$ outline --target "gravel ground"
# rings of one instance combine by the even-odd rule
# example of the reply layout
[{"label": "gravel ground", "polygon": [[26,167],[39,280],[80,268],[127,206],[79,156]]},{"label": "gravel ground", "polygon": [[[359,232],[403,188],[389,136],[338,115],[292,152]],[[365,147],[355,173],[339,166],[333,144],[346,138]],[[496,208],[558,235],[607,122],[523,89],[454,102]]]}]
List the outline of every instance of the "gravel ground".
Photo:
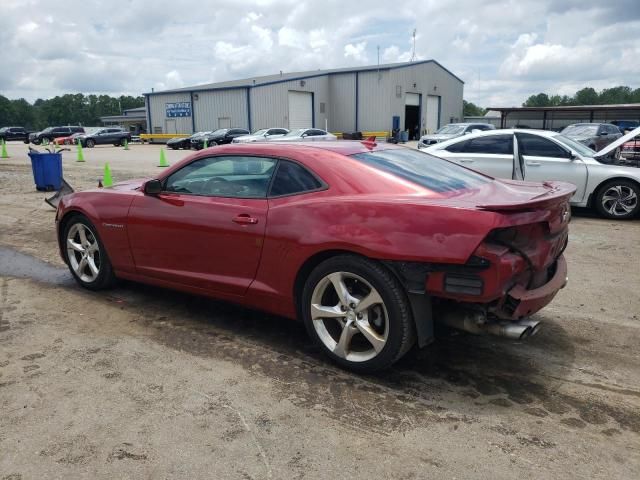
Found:
[{"label": "gravel ground", "polygon": [[[56,252],[53,211],[34,188],[24,144],[9,144],[10,159],[0,159],[0,466],[0,479],[79,478],[219,478],[258,479],[383,478],[406,479],[431,478],[541,479],[578,478],[635,479],[640,477],[640,241],[640,221],[613,222],[575,211],[567,254],[571,280],[550,306],[535,316],[546,324],[540,334],[526,343],[449,333],[427,350],[412,353],[392,369],[376,376],[356,376],[329,365],[309,341],[301,324],[228,304],[130,283],[96,294],[82,290],[74,284]],[[74,152],[64,154],[65,177],[77,190],[94,186],[107,160],[117,181],[156,173],[160,146],[132,145],[130,151],[105,146],[85,151],[86,163],[76,163]],[[167,157],[171,164],[188,153],[169,151]]]}]

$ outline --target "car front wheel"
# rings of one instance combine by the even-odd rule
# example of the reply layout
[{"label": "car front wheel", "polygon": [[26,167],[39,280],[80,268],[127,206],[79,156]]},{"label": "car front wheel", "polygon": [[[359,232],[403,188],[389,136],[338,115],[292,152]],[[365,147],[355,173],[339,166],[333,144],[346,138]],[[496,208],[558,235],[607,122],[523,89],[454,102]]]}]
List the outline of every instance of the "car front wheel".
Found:
[{"label": "car front wheel", "polygon": [[91,290],[98,290],[110,287],[115,280],[111,265],[104,247],[98,236],[95,228],[87,218],[81,215],[77,215],[68,222],[63,232],[64,245],[63,249],[65,256],[66,262],[73,276],[80,285]]},{"label": "car front wheel", "polygon": [[95,141],[92,139],[87,139],[85,143],[87,148],[93,148],[95,145]]},{"label": "car front wheel", "polygon": [[310,336],[331,359],[344,368],[361,373],[371,372],[388,367],[404,355],[411,347],[416,339],[409,302],[404,291],[396,278],[381,265],[365,258],[349,255],[342,255],[326,260],[313,270],[305,284],[301,301],[303,319]]},{"label": "car front wheel", "polygon": [[598,191],[596,198],[596,208],[601,215],[607,218],[616,219],[629,219],[634,217],[640,210],[640,186],[633,182],[628,180],[613,180],[603,185]]}]

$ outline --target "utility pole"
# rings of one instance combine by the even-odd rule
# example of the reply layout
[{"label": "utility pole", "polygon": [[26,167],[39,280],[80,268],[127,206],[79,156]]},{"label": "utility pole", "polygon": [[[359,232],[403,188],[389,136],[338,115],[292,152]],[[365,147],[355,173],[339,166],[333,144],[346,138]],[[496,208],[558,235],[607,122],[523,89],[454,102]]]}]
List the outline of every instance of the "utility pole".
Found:
[{"label": "utility pole", "polygon": [[411,61],[412,63],[415,59],[416,47],[416,33],[417,29],[414,28],[412,35],[413,39],[413,48],[412,52]]}]

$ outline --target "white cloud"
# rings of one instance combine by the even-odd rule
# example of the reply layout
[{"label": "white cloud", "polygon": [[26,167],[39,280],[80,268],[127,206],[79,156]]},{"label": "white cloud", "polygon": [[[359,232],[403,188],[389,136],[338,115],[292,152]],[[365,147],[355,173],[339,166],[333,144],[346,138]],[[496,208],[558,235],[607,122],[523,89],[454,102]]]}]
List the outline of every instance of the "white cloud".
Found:
[{"label": "white cloud", "polygon": [[[152,88],[169,88],[277,73],[376,63],[378,45],[382,64],[410,60],[412,53],[411,31],[417,27],[416,58],[434,58],[465,81],[465,98],[481,105],[516,105],[537,92],[562,93],[588,86],[603,88],[624,84],[637,88],[640,75],[640,11],[635,0],[620,0],[608,3],[601,0],[458,0],[454,6],[441,0],[418,0],[410,4],[390,5],[388,1],[372,0],[365,7],[356,2],[327,0],[321,5],[293,0],[245,0],[241,13],[236,0],[219,0],[215,2],[159,0],[149,1],[111,0],[107,3],[75,0],[3,0],[0,21],[0,45],[11,54],[4,57],[0,75],[0,92],[7,97],[33,100],[79,90],[86,93],[139,94]],[[43,12],[40,16],[25,17],[25,4],[30,12]]]},{"label": "white cloud", "polygon": [[344,56],[352,59],[359,64],[367,62],[366,46],[366,42],[361,42],[356,44],[349,44],[345,45],[344,50]]}]

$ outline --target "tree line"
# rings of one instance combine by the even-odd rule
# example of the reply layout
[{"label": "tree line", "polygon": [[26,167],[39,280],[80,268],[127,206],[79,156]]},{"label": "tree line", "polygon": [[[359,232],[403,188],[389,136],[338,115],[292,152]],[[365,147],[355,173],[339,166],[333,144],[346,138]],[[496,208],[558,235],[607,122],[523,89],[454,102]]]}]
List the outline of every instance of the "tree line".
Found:
[{"label": "tree line", "polygon": [[[627,86],[617,86],[597,91],[591,87],[586,87],[578,91],[573,96],[542,93],[532,95],[521,105],[525,107],[573,106],[586,105],[598,105],[617,104],[640,103],[640,88],[633,89]],[[470,102],[463,101],[464,116],[483,116],[487,110]]]},{"label": "tree line", "polygon": [[100,116],[118,115],[127,109],[145,106],[144,97],[123,96],[115,97],[104,95],[85,95],[81,93],[67,94],[49,99],[38,99],[32,104],[24,99],[10,100],[0,94],[0,127],[7,126],[23,126],[28,129],[40,130],[48,126],[76,125],[85,126],[100,126]]}]

